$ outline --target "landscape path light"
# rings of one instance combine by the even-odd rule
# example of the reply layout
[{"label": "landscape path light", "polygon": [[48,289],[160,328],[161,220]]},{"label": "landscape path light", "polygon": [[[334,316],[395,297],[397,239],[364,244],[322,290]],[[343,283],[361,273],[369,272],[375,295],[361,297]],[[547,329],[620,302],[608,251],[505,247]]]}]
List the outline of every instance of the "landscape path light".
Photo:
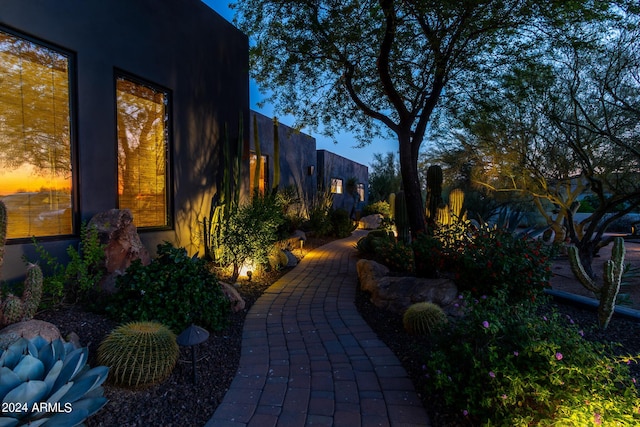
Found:
[{"label": "landscape path light", "polygon": [[193,371],[193,378],[194,386],[197,382],[196,359],[196,346],[206,341],[210,333],[203,328],[193,324],[185,329],[176,339],[178,345],[185,347],[191,347]]}]

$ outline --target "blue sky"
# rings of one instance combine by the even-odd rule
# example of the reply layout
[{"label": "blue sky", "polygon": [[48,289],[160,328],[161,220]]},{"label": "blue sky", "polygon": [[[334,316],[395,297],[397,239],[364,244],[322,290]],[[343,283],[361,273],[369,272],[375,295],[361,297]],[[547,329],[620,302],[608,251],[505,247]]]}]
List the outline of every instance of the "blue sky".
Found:
[{"label": "blue sky", "polygon": [[[372,161],[374,153],[385,153],[389,151],[397,151],[397,141],[377,141],[363,148],[354,148],[357,142],[347,135],[343,137],[338,137],[338,143],[334,144],[331,140],[319,135],[310,134],[316,138],[317,145],[317,149],[325,149],[332,152],[367,166],[369,166]],[[274,117],[274,110],[272,105],[267,104],[262,108],[258,108],[256,104],[263,98],[255,81],[251,78],[250,83],[250,108],[263,114],[270,117]],[[228,6],[231,0],[201,0],[231,23],[233,19],[233,12]],[[286,125],[293,125],[294,119],[290,117],[279,117],[280,122]],[[311,133],[304,129],[303,132]]]}]

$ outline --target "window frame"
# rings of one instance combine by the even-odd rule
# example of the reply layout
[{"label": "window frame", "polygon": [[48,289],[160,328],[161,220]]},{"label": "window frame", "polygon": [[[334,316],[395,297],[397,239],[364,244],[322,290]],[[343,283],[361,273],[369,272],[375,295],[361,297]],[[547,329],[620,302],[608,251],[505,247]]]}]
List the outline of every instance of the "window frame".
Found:
[{"label": "window frame", "polygon": [[115,168],[116,186],[115,201],[117,209],[128,209],[125,207],[120,206],[120,198],[118,194],[119,167],[118,166],[119,154],[118,131],[118,96],[117,83],[119,79],[124,79],[135,84],[143,86],[163,93],[166,98],[165,106],[166,126],[164,132],[166,136],[165,149],[165,212],[166,222],[164,225],[144,226],[137,225],[134,213],[134,223],[139,232],[147,232],[173,230],[175,226],[173,212],[174,212],[173,171],[173,149],[174,145],[173,130],[173,93],[169,88],[121,69],[114,68],[113,79],[114,113],[114,120],[115,142],[114,146],[115,154]]},{"label": "window frame", "polygon": [[69,122],[69,159],[71,178],[70,202],[71,206],[71,232],[62,234],[8,238],[6,240],[6,245],[32,243],[34,238],[39,242],[49,242],[66,240],[80,237],[80,208],[79,181],[78,136],[77,116],[78,112],[78,77],[77,56],[76,52],[51,42],[38,38],[0,23],[0,31],[12,36],[53,51],[67,58],[68,94]]}]

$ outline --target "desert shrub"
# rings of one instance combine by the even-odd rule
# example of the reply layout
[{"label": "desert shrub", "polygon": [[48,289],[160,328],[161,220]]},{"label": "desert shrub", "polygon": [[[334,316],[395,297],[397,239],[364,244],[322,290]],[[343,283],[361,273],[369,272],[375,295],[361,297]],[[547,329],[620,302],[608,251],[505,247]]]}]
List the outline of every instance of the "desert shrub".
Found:
[{"label": "desert shrub", "polygon": [[504,426],[545,425],[600,425],[605,419],[608,425],[639,425],[640,400],[627,366],[632,358],[613,356],[609,347],[583,339],[583,331],[572,320],[553,311],[541,311],[541,304],[524,301],[514,305],[504,291],[499,291],[494,296],[474,298],[468,295],[458,301],[466,314],[450,326],[446,333],[432,335],[432,351],[424,353],[424,374],[430,378],[426,392],[442,401],[450,410],[466,416],[470,425]]},{"label": "desert shrub", "polygon": [[331,210],[330,218],[332,233],[335,237],[341,238],[348,237],[354,231],[356,227],[353,221],[350,219],[349,214],[346,210],[342,209]]},{"label": "desert shrub", "polygon": [[320,207],[314,207],[310,210],[309,219],[305,224],[305,230],[312,231],[317,237],[322,237],[330,235],[332,231],[332,227],[330,215],[330,211],[324,209]]},{"label": "desert shrub", "polygon": [[507,289],[508,296],[515,301],[524,298],[537,298],[548,285],[551,274],[551,262],[552,248],[545,246],[543,242],[523,236],[518,236],[500,228],[494,228],[482,227],[468,240],[461,246],[462,250],[455,250],[448,252],[450,263],[455,273],[455,280],[459,290],[468,291],[475,295],[490,295],[501,289]]},{"label": "desert shrub", "polygon": [[44,274],[43,287],[43,306],[51,306],[59,303],[66,299],[72,302],[81,301],[90,304],[97,291],[96,286],[105,274],[104,259],[104,246],[99,242],[97,227],[89,227],[86,223],[82,223],[80,231],[80,241],[77,249],[72,245],[68,246],[66,250],[69,260],[65,265],[48,252],[34,238],[33,243],[37,254],[41,262]]},{"label": "desert shrub", "polygon": [[374,214],[381,214],[384,218],[389,218],[391,214],[389,203],[386,201],[380,201],[364,206],[362,210],[362,216],[366,216]]},{"label": "desert shrub", "polygon": [[416,277],[436,278],[445,265],[445,261],[442,242],[437,238],[431,234],[425,233],[420,233],[412,243],[412,248],[414,252],[414,258]]},{"label": "desert shrub", "polygon": [[411,247],[397,241],[393,234],[383,230],[373,230],[359,240],[356,244],[356,248],[360,254],[386,266],[393,272],[413,274],[414,270],[413,255],[413,251]]},{"label": "desert shrub", "polygon": [[249,258],[254,265],[265,265],[269,263],[268,256],[272,246],[280,239],[279,228],[285,223],[285,219],[281,204],[276,196],[268,194],[266,195],[255,195],[250,203],[240,207],[232,214],[222,230],[221,249],[219,260],[223,266],[233,266],[232,282],[236,279],[240,268]]},{"label": "desert shrub", "polygon": [[169,242],[158,245],[158,257],[145,267],[139,260],[134,261],[123,276],[119,276],[116,283],[118,290],[107,306],[107,312],[116,320],[121,322],[142,321],[156,321],[168,326],[177,334],[192,323],[200,325],[211,330],[220,330],[226,325],[230,312],[228,299],[224,295],[216,278],[207,268],[203,259],[189,257],[184,248],[176,248]]}]

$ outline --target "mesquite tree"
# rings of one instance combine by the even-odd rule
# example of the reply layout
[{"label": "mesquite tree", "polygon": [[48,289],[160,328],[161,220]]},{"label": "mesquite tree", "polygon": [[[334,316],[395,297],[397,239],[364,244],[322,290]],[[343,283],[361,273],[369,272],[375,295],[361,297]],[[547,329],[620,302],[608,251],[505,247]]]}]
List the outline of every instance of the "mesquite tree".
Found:
[{"label": "mesquite tree", "polygon": [[375,135],[393,134],[398,142],[402,178],[412,236],[425,230],[425,216],[417,167],[418,155],[437,107],[449,90],[465,85],[450,83],[484,78],[489,73],[488,58],[512,61],[542,34],[542,28],[555,28],[601,17],[613,2],[594,2],[547,0],[459,0],[238,0],[232,6],[237,11],[235,22],[253,41],[251,49],[252,75],[263,89],[271,91],[270,101],[283,113],[293,115],[299,121],[296,125],[319,129],[329,136],[345,131],[354,133],[364,146]]}]

